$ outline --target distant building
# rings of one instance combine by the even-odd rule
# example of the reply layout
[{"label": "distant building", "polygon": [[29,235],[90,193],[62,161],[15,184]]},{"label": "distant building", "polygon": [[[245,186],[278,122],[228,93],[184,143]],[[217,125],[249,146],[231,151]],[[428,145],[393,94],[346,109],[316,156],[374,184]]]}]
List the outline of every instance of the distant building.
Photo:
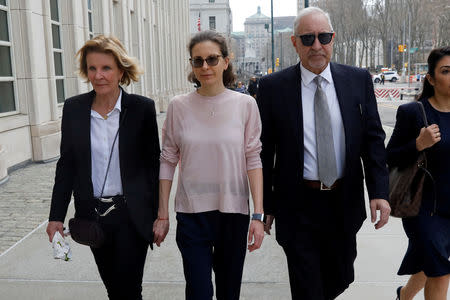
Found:
[{"label": "distant building", "polygon": [[231,37],[231,50],[233,54],[234,58],[242,57],[245,55],[246,43],[246,37],[245,32],[232,32]]},{"label": "distant building", "polygon": [[299,13],[301,9],[305,8],[305,5],[304,0],[297,0],[297,16],[298,14]]},{"label": "distant building", "polygon": [[[271,18],[263,14],[260,7],[257,7],[257,13],[247,18],[244,24],[245,28],[245,32],[233,32],[231,36],[231,42],[237,71],[238,75],[245,77],[255,74],[265,74],[272,65],[271,27]],[[291,40],[292,30],[295,16],[282,16],[280,17],[274,17],[274,61],[278,57],[279,66],[275,66],[275,70],[280,70],[298,62],[298,57],[292,45]]]},{"label": "distant building", "polygon": [[279,57],[279,66],[274,69],[278,71],[298,63],[299,59],[298,55],[294,48],[292,44],[291,37],[293,33],[292,29],[293,25],[280,30],[276,30],[274,33],[274,43],[275,41],[274,50],[274,54],[275,60]]},{"label": "distant building", "polygon": [[247,18],[244,23],[245,32],[247,39],[245,58],[244,65],[246,70],[253,72],[268,68],[267,61],[271,54],[267,48],[270,38],[271,18],[261,13],[261,9],[258,5],[257,13]]},{"label": "distant building", "polygon": [[280,30],[284,30],[287,28],[293,28],[293,24],[295,20],[296,16],[283,16],[279,17],[274,17],[274,31]]},{"label": "distant building", "polygon": [[232,31],[232,15],[229,0],[190,0],[190,33],[193,34],[199,31],[208,30],[214,30],[229,37]]}]

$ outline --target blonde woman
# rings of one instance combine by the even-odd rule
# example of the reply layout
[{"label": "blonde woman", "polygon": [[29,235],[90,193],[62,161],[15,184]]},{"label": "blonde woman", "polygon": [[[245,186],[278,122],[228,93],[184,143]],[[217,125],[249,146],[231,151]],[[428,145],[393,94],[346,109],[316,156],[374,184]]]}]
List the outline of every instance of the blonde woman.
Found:
[{"label": "blonde woman", "polygon": [[98,248],[91,248],[101,277],[106,287],[110,299],[141,299],[143,269],[148,248],[153,242],[152,224],[157,212],[159,161],[160,152],[154,102],[146,97],[126,93],[121,87],[137,80],[140,72],[136,61],[128,56],[121,42],[115,38],[100,35],[90,40],[78,51],[80,76],[92,84],[93,90],[87,93],[75,96],[66,100],[63,108],[61,150],[61,155],[57,165],[47,232],[51,241],[56,231],[62,232],[69,202],[73,193],[77,218],[98,221],[105,234],[105,243]]}]

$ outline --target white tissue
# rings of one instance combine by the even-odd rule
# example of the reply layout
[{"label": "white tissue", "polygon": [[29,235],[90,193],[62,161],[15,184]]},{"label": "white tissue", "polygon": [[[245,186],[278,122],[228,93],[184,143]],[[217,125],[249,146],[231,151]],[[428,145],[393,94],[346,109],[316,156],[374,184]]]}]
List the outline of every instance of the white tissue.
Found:
[{"label": "white tissue", "polygon": [[61,259],[65,261],[69,261],[71,259],[72,255],[69,243],[65,241],[65,240],[58,231],[56,231],[53,237],[52,243],[53,251],[53,255],[55,259]]}]

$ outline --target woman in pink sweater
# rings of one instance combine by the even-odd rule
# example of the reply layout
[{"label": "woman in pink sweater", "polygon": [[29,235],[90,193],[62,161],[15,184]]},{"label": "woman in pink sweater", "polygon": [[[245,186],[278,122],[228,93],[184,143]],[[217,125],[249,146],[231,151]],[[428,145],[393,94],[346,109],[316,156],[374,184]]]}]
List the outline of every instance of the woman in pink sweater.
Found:
[{"label": "woman in pink sweater", "polygon": [[[163,129],[160,175],[160,192],[158,218],[154,223],[155,241],[158,246],[164,239],[169,229],[168,201],[175,168],[179,164],[178,184],[175,200],[175,208],[177,219],[176,241],[182,255],[186,285],[186,299],[204,300],[213,298],[212,269],[215,273],[216,291],[216,299],[239,299],[242,274],[247,245],[250,252],[260,247],[264,236],[262,193],[262,167],[259,154],[261,150],[260,134],[261,124],[259,113],[255,100],[250,96],[226,89],[235,81],[225,39],[218,33],[211,31],[204,31],[193,36],[189,44],[190,62],[193,69],[188,79],[199,87],[191,93],[174,97],[169,105]],[[252,194],[254,211],[249,227],[249,194],[248,181]]]}]

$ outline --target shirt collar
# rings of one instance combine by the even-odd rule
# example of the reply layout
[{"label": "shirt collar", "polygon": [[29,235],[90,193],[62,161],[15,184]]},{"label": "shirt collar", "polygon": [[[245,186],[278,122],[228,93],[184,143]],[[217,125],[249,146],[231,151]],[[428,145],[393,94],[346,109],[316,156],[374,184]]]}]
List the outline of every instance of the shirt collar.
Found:
[{"label": "shirt collar", "polygon": [[117,111],[121,112],[121,106],[122,94],[122,90],[120,87],[120,93],[116,102],[116,104],[113,110],[113,111],[115,110],[119,110]]},{"label": "shirt collar", "polygon": [[[310,84],[314,79],[314,78],[318,75],[306,69],[300,62],[301,78],[301,79],[306,86]],[[329,63],[326,68],[319,74],[327,83],[332,83],[333,81],[330,67]]]},{"label": "shirt collar", "polygon": [[[121,113],[121,108],[122,92],[122,88],[120,88],[120,93],[116,101],[115,107],[106,115],[109,116],[114,112],[117,111],[120,113]],[[91,115],[92,117],[101,118],[103,119],[103,117],[95,111],[91,109]]]}]

